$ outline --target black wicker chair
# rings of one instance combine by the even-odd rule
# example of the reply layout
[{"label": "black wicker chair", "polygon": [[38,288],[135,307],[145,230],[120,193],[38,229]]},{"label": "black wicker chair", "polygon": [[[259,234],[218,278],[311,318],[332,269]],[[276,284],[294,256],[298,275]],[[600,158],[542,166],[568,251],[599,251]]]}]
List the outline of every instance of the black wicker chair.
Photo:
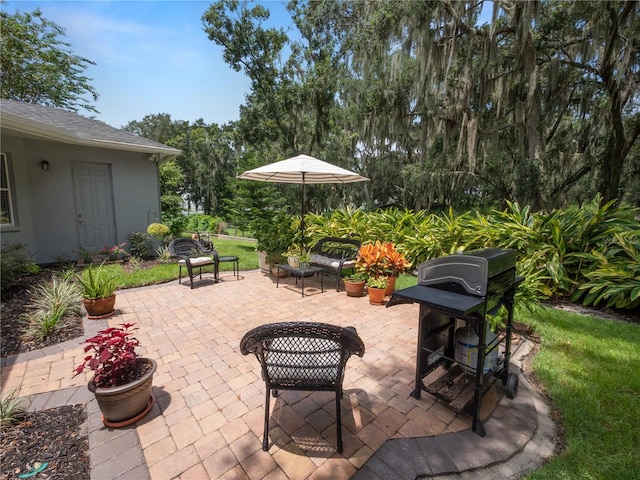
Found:
[{"label": "black wicker chair", "polygon": [[193,280],[196,274],[196,268],[201,279],[202,277],[202,267],[210,265],[214,265],[214,280],[218,280],[218,272],[219,264],[217,251],[207,250],[199,241],[189,238],[176,238],[170,242],[168,248],[172,257],[177,257],[179,266],[179,282],[181,284],[182,268],[186,267],[191,284],[193,290]]},{"label": "black wicker chair", "polygon": [[300,322],[284,322],[260,326],[245,334],[240,345],[242,355],[255,354],[261,365],[263,378],[266,384],[265,419],[264,423],[263,450],[269,450],[269,442],[270,392],[275,398],[280,390],[331,391],[336,392],[337,449],[340,454],[343,450],[340,401],[342,394],[342,385],[346,363],[352,353],[362,357],[365,350],[364,344],[353,327],[341,327],[322,323]]}]

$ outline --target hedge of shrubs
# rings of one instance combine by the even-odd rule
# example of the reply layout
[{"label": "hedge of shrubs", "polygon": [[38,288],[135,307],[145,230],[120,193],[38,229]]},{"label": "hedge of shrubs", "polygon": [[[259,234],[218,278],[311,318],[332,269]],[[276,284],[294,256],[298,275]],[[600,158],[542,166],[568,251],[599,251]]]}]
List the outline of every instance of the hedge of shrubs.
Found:
[{"label": "hedge of shrubs", "polygon": [[364,242],[377,240],[394,242],[399,250],[416,265],[428,259],[465,250],[495,247],[516,249],[518,256],[517,273],[527,278],[518,291],[519,300],[534,302],[553,297],[567,297],[587,305],[632,309],[640,306],[640,209],[625,206],[615,207],[613,202],[601,206],[600,197],[582,205],[549,212],[532,212],[530,208],[510,202],[505,210],[494,210],[485,214],[475,211],[456,214],[451,210],[439,214],[391,209],[370,212],[348,209],[322,215],[310,214],[306,217],[307,233],[314,241],[325,236],[354,237]]}]

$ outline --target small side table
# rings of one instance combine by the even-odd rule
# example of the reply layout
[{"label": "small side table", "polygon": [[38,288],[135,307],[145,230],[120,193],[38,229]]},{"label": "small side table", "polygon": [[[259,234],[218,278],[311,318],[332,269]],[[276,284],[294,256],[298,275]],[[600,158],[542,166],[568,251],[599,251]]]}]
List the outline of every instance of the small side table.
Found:
[{"label": "small side table", "polygon": [[[233,269],[233,273],[237,281],[239,278],[239,257],[235,256],[220,256],[218,257],[218,261],[219,263],[228,262],[232,262]],[[218,272],[218,276],[215,281],[219,281],[219,270]]]},{"label": "small side table", "polygon": [[325,292],[324,291],[323,286],[323,269],[320,267],[309,266],[305,267],[293,267],[287,264],[277,264],[277,272],[278,272],[276,285],[277,289],[279,285],[279,280],[280,276],[279,273],[281,269],[286,271],[290,273],[296,280],[296,285],[298,279],[301,279],[302,297],[304,297],[304,286],[305,278],[315,275],[320,274],[321,284],[321,293]]}]

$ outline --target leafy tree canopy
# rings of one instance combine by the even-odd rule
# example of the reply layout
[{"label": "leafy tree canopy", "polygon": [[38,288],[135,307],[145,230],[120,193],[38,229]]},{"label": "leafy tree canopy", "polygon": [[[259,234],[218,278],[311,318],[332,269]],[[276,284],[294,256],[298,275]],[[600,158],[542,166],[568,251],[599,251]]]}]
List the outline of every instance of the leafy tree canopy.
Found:
[{"label": "leafy tree canopy", "polygon": [[63,28],[43,17],[40,10],[36,9],[33,13],[23,13],[19,11],[13,14],[0,11],[0,25],[1,39],[0,48],[2,97],[24,102],[56,107],[75,112],[81,109],[99,113],[90,101],[97,101],[98,95],[87,76],[83,73],[89,65],[96,65],[91,60],[74,54],[70,48],[70,44],[63,40],[65,33]]}]

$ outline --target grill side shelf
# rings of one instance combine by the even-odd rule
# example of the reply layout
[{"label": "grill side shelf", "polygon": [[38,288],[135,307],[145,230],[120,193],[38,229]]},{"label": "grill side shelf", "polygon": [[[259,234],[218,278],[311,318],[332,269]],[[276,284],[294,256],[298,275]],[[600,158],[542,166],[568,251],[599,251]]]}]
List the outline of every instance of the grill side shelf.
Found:
[{"label": "grill side shelf", "polygon": [[395,291],[387,303],[387,307],[405,303],[418,303],[455,317],[462,318],[470,317],[470,315],[483,309],[485,304],[485,298],[460,294],[426,286],[417,285],[400,290]]}]

